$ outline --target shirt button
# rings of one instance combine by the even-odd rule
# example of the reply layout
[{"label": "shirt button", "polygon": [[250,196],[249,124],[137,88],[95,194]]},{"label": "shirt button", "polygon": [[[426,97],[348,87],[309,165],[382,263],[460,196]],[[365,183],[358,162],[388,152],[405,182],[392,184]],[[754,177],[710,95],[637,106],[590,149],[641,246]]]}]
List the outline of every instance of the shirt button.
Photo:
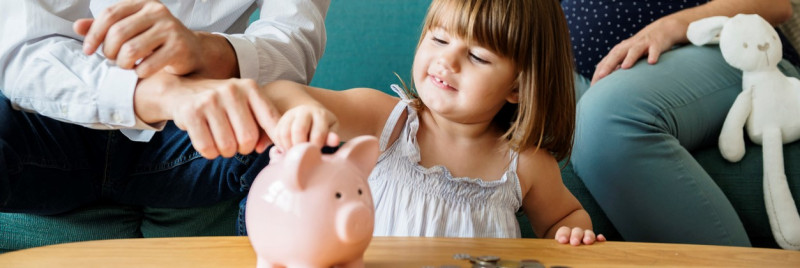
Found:
[{"label": "shirt button", "polygon": [[112,114],[112,119],[117,123],[121,123],[122,121],[122,117],[118,114],[120,113],[114,112]]}]

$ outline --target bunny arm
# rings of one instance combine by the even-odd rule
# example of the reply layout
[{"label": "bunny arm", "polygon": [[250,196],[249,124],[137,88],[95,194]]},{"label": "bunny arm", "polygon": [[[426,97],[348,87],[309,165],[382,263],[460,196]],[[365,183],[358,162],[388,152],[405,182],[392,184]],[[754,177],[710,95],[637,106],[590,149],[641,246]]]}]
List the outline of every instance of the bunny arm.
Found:
[{"label": "bunny arm", "polygon": [[766,208],[773,235],[778,245],[785,249],[800,250],[800,217],[789,187],[784,170],[783,145],[781,131],[778,127],[764,129],[762,146],[763,150],[763,167],[764,171],[763,188]]},{"label": "bunny arm", "polygon": [[718,143],[722,156],[727,160],[731,162],[737,162],[741,160],[744,155],[745,151],[743,131],[746,121],[752,110],[752,88],[745,90],[739,94],[729,111],[723,124]]}]

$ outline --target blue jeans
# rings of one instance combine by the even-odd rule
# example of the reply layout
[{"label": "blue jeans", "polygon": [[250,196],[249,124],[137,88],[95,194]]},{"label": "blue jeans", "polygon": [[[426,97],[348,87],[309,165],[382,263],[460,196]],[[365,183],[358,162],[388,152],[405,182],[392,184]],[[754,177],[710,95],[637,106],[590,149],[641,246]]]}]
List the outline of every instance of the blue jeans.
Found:
[{"label": "blue jeans", "polygon": [[[625,240],[634,241],[708,244],[751,246],[746,232],[734,208],[723,193],[690,153],[694,149],[716,145],[721,128],[728,111],[741,89],[742,72],[731,67],[725,62],[717,46],[685,46],[663,54],[656,65],[650,65],[641,59],[632,69],[616,71],[589,88],[579,100],[574,149],[571,160],[574,169]],[[783,60],[780,66],[784,73],[797,77],[797,68]],[[578,76],[579,87],[588,88],[588,81]]]},{"label": "blue jeans", "polygon": [[0,181],[0,212],[31,213],[45,215],[61,213],[93,202],[102,201],[131,205],[167,208],[178,208],[210,205],[224,200],[242,197],[258,173],[269,161],[268,154],[237,155],[231,158],[204,159],[194,150],[186,133],[170,122],[147,143],[132,142],[118,131],[96,130],[61,122],[35,114],[13,110],[7,98],[0,94]]}]

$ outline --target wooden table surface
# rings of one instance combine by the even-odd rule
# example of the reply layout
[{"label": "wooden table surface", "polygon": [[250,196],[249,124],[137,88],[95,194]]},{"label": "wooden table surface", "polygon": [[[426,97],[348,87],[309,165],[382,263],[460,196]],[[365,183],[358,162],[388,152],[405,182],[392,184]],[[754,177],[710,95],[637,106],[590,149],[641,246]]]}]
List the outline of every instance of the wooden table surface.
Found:
[{"label": "wooden table surface", "polygon": [[[494,255],[506,260],[518,261],[528,259],[538,260],[546,267],[558,266],[581,267],[710,267],[800,267],[800,252],[776,249],[628,242],[605,242],[589,246],[577,246],[561,245],[550,239],[483,239],[449,238],[385,237],[374,237],[365,255],[366,267],[437,267],[445,265],[469,266],[467,261],[453,259],[453,254],[466,253],[474,256]],[[257,260],[247,237],[188,237],[184,238],[155,238],[106,240],[61,244],[16,251],[0,255],[0,267],[110,267],[114,268],[135,267],[254,267]]]}]

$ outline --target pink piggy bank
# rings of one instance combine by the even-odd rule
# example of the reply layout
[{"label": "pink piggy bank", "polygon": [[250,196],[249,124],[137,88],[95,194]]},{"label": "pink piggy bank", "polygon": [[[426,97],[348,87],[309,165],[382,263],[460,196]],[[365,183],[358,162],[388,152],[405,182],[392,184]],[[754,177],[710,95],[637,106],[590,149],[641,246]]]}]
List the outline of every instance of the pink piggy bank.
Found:
[{"label": "pink piggy bank", "polygon": [[271,163],[259,173],[252,185],[246,205],[245,219],[250,241],[257,255],[257,267],[363,267],[363,255],[372,238],[375,211],[367,179],[375,165],[379,154],[377,139],[371,136],[360,136],[346,143],[333,155],[321,155],[321,148],[308,144],[296,145],[283,154],[271,151]]}]

